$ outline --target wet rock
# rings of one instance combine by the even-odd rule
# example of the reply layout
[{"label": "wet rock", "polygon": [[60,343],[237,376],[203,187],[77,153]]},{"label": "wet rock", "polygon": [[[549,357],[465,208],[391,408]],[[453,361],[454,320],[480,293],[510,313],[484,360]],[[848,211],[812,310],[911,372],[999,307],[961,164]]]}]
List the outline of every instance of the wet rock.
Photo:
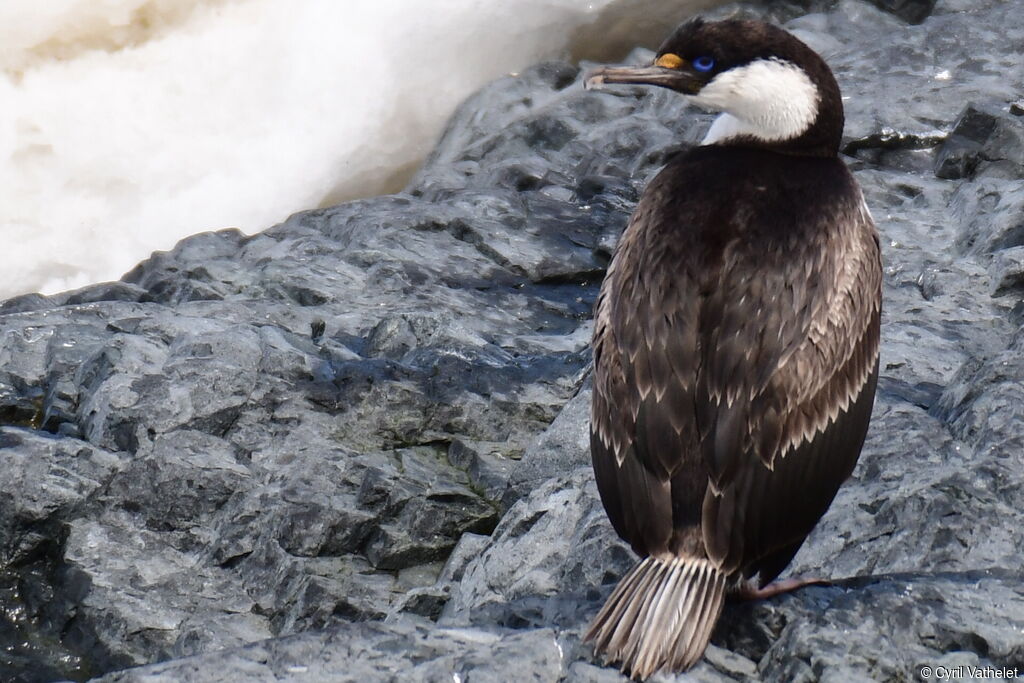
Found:
[{"label": "wet rock", "polygon": [[227,442],[205,433],[188,429],[159,434],[153,442],[140,449],[131,463],[112,477],[98,500],[113,508],[144,516],[145,528],[158,531],[200,531],[204,525],[235,493],[253,488],[252,473],[239,460],[234,450]]},{"label": "wet rock", "polygon": [[936,0],[872,0],[873,3],[882,9],[892,13],[904,20],[912,24],[919,24],[930,15],[936,4]]},{"label": "wet rock", "polygon": [[[459,476],[447,469],[439,454],[402,451],[397,466],[401,471],[378,470],[369,473],[364,485],[372,479],[370,486],[376,490],[370,495],[379,496],[381,515],[388,521],[372,532],[365,549],[367,558],[376,567],[382,569],[399,569],[447,557],[454,545],[454,539],[463,532],[489,532],[497,522],[497,512],[494,506],[466,487],[465,475]],[[360,491],[362,495],[368,488]]]},{"label": "wet rock", "polygon": [[[625,680],[580,642],[586,623],[635,557],[608,525],[589,470],[589,316],[603,270],[643,186],[669,156],[699,140],[711,117],[664,90],[624,88],[585,92],[577,66],[552,62],[497,80],[460,106],[434,152],[403,193],[302,213],[252,238],[232,230],[194,236],[136,266],[124,280],[48,297],[29,295],[0,304],[0,463],[9,474],[0,485],[0,679],[36,670],[78,679],[107,673],[105,680],[450,679]],[[915,679],[924,665],[1020,666],[1023,418],[1020,141],[1016,110],[1024,82],[1012,45],[1024,43],[1017,7],[993,0],[876,3],[823,1],[723,7],[715,13],[777,17],[827,56],[847,97],[846,152],[881,231],[886,266],[881,375],[872,426],[859,466],[789,569],[834,581],[762,603],[729,605],[706,656],[686,681]]]},{"label": "wet rock", "polygon": [[973,182],[960,185],[951,199],[950,205],[952,216],[959,224],[958,244],[963,251],[991,253],[1024,245],[1024,185],[1017,179],[984,176],[976,178]]},{"label": "wet rock", "polygon": [[1016,54],[1005,46],[1024,42],[1024,27],[1017,19],[1013,3],[973,1],[931,16],[918,26],[911,28],[895,17],[862,1],[840,0],[831,11],[794,19],[791,26],[814,47],[820,46],[845,95],[846,123],[845,142],[877,138],[889,145],[894,139],[940,141],[950,129],[967,102],[1011,103],[1019,98],[1016,83],[1019,61]]},{"label": "wet rock", "polygon": [[114,674],[98,679],[107,683],[156,681],[171,678],[200,682],[222,680],[225,671],[235,672],[249,680],[276,680],[280,677],[313,680],[376,680],[392,678],[413,681],[433,681],[452,678],[453,673],[461,680],[504,681],[512,670],[525,680],[556,681],[560,679],[564,650],[557,633],[550,629],[516,633],[505,630],[438,628],[429,620],[404,618],[390,623],[367,623],[336,626],[328,631],[263,642],[244,648],[139,670]]},{"label": "wet rock", "polygon": [[588,466],[590,462],[589,447],[590,394],[588,381],[583,390],[569,401],[549,428],[542,433],[534,444],[527,449],[521,460],[513,465],[502,498],[503,505],[508,508],[539,485],[563,473]]},{"label": "wet rock", "polygon": [[[882,680],[920,675],[923,666],[937,667],[950,653],[972,654],[982,666],[1009,667],[1019,666],[1019,636],[1014,633],[1024,615],[1018,573],[992,570],[981,570],[921,577],[917,575],[892,575],[842,582],[831,588],[810,588],[783,600],[728,608],[715,638],[759,662],[758,675],[767,680]],[[767,624],[776,641],[767,649],[742,626],[752,621]],[[1007,619],[997,619],[973,611],[991,599],[1007,607]]]},{"label": "wet rock", "polygon": [[64,568],[56,589],[78,615],[68,627],[64,640],[74,650],[92,653],[93,666],[103,669],[116,668],[242,644],[271,635],[266,619],[253,612],[254,603],[231,574],[197,561],[196,556],[176,550],[162,534],[142,530],[112,516],[102,520],[77,522],[72,525],[64,547]]},{"label": "wet rock", "polygon": [[504,605],[524,598],[554,595],[569,587],[601,585],[605,580],[622,574],[632,561],[628,546],[616,538],[606,523],[589,468],[579,468],[570,475],[549,479],[529,496],[512,506],[493,533],[488,547],[467,566],[458,585],[445,609],[445,615],[455,619],[469,619],[490,605]]},{"label": "wet rock", "polygon": [[1000,251],[992,266],[993,276],[994,296],[1010,294],[1019,296],[1024,295],[1024,245]]},{"label": "wet rock", "polygon": [[450,463],[454,466],[465,471],[472,485],[480,491],[487,500],[496,501],[502,498],[509,480],[510,472],[519,453],[505,453],[502,443],[456,440],[450,445],[447,456]]},{"label": "wet rock", "polygon": [[1024,177],[1024,121],[995,109],[987,109],[970,103],[961,114],[952,131],[939,150],[936,157],[936,175],[941,178],[952,179],[971,177],[982,162],[994,163],[1003,162],[1010,174],[1016,169],[1016,177]]},{"label": "wet rock", "polygon": [[0,427],[0,509],[0,558],[5,566],[24,564],[39,555],[56,551],[62,523],[100,489],[108,484],[125,463],[123,455],[102,450],[82,441],[70,438],[57,438],[49,434],[22,428]]}]

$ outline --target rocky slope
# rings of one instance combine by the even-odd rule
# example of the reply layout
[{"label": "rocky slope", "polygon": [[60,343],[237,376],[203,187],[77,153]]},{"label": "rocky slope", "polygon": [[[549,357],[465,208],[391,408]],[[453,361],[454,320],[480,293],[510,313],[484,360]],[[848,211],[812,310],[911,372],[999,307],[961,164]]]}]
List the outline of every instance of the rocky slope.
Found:
[{"label": "rocky slope", "polygon": [[[579,643],[581,630],[633,558],[605,520],[589,469],[586,441],[590,308],[611,250],[645,182],[674,151],[698,138],[710,119],[667,92],[631,88],[584,93],[576,66],[551,62],[494,83],[461,106],[429,161],[404,193],[301,214],[252,238],[230,231],[195,236],[139,265],[122,280],[52,297],[30,295],[0,303],[0,679],[28,681],[101,676],[104,681],[334,680],[622,680]],[[1024,67],[1024,18],[1014,3],[985,0],[870,3],[844,0],[801,8],[779,3],[722,8],[780,20],[828,58],[847,97],[847,160],[857,173],[884,238],[886,274],[882,372],[872,427],[859,467],[790,568],[837,581],[761,603],[729,606],[704,661],[682,680],[917,680],[921,665],[1024,665],[1024,346]]]}]

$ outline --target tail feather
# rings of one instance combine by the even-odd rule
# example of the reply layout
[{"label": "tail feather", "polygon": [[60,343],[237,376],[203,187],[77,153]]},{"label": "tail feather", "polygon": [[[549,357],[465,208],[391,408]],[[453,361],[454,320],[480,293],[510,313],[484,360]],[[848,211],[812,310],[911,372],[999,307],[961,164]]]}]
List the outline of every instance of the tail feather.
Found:
[{"label": "tail feather", "polygon": [[704,558],[681,557],[668,560],[648,557],[631,569],[615,589],[589,628],[584,640],[594,642],[596,653],[605,655],[606,661],[621,661],[622,669],[634,677],[645,678],[661,669],[680,671],[690,668],[703,654],[722,609],[727,575]]}]

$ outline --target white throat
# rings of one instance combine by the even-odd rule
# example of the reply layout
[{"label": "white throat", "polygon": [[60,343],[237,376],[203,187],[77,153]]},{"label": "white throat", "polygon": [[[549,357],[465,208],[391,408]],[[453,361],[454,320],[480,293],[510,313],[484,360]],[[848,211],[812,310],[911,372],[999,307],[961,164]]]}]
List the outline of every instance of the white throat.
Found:
[{"label": "white throat", "polygon": [[777,142],[798,137],[812,125],[818,113],[819,97],[817,89],[804,70],[792,63],[777,59],[765,59],[724,71],[715,77],[690,99],[698,105],[724,112],[712,124],[701,144],[708,145],[741,136],[747,136],[767,142]]}]

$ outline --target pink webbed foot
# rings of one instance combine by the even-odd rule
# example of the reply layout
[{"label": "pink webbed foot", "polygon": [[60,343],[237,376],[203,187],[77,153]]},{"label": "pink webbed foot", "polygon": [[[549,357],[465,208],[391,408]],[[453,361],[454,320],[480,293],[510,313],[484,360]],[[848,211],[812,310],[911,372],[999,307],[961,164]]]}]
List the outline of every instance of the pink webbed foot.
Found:
[{"label": "pink webbed foot", "polygon": [[791,578],[771,583],[758,589],[752,582],[745,582],[736,590],[730,593],[731,599],[742,601],[763,600],[810,585],[819,585],[826,586],[832,584],[829,580],[818,578]]}]

